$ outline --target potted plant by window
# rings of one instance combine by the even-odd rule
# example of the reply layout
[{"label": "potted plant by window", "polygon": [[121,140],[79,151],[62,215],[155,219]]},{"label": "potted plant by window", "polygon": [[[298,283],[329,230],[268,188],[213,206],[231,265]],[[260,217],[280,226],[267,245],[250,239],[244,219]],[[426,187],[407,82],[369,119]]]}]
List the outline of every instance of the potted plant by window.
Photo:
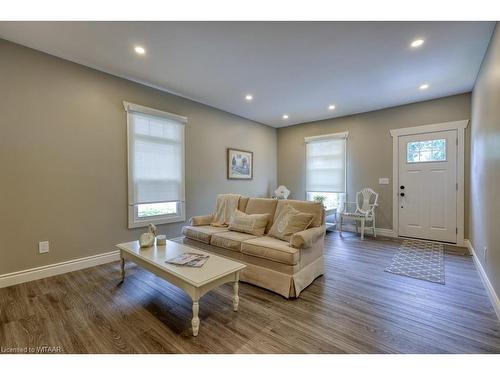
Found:
[{"label": "potted plant by window", "polygon": [[324,202],[326,201],[327,197],[322,195],[317,195],[315,196],[314,196],[313,200],[316,202],[321,203],[325,208],[326,209]]}]

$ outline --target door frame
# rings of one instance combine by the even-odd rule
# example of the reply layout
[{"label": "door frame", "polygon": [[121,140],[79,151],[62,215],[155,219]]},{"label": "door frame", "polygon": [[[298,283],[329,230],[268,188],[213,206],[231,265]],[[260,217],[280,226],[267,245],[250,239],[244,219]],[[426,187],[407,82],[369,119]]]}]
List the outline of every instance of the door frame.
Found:
[{"label": "door frame", "polygon": [[464,207],[465,203],[464,188],[465,158],[465,130],[469,123],[469,119],[462,120],[396,129],[391,129],[390,133],[393,140],[393,205],[393,230],[396,236],[399,237],[399,212],[398,208],[399,204],[398,185],[399,187],[399,137],[403,136],[452,130],[456,130],[458,139],[457,152],[457,181],[458,185],[457,194],[457,240],[456,244],[459,246],[465,246],[464,237]]}]

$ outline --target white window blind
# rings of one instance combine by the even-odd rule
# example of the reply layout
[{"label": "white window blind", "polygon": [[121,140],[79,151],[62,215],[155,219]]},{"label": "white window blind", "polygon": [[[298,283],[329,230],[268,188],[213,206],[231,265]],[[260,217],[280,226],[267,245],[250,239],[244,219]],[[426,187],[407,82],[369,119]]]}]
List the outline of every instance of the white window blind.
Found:
[{"label": "white window blind", "polygon": [[306,145],[306,192],[321,192],[344,193],[346,190],[346,145],[347,133],[340,133],[314,137],[309,137],[305,139]]},{"label": "white window blind", "polygon": [[128,116],[128,158],[129,188],[129,206],[135,207],[147,204],[174,202],[182,204],[185,200],[184,185],[184,130],[186,119],[183,117],[129,103],[124,103]]}]

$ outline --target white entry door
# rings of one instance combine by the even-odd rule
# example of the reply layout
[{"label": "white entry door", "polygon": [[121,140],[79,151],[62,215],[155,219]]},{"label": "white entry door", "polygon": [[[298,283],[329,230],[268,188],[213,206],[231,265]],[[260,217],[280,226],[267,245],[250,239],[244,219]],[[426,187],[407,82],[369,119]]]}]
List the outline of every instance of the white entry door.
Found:
[{"label": "white entry door", "polygon": [[457,130],[446,131],[404,136],[399,136],[399,209],[399,235],[401,236],[456,243],[457,237]]}]

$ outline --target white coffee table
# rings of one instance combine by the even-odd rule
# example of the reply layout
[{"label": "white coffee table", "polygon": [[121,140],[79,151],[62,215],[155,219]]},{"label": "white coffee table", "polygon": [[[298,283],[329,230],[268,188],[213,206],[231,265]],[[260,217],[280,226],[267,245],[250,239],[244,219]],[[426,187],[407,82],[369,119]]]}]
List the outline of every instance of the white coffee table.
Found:
[{"label": "white coffee table", "polygon": [[[129,242],[115,245],[120,250],[122,283],[125,278],[125,260],[131,261],[184,290],[192,298],[192,328],[194,337],[198,335],[200,321],[198,317],[199,307],[199,299],[205,294],[216,287],[229,282],[233,282],[233,309],[237,312],[239,301],[238,290],[239,272],[247,266],[231,260],[171,241],[167,240],[166,245],[141,249],[138,241]],[[209,258],[203,266],[199,268],[181,266],[165,263],[165,260],[187,252],[209,255]]]}]

